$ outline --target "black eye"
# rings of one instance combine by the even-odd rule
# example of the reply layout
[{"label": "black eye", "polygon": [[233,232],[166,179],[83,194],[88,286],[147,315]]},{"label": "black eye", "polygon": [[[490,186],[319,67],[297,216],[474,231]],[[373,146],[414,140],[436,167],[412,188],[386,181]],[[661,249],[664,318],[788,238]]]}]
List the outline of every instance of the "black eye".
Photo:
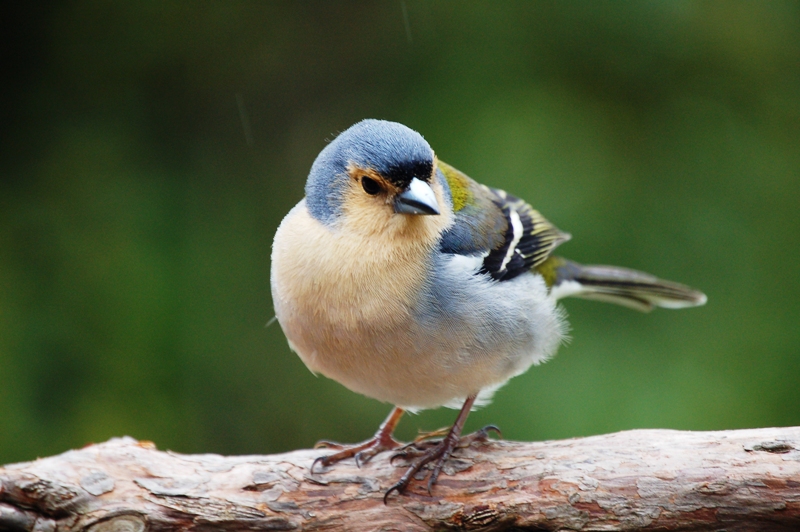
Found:
[{"label": "black eye", "polygon": [[376,195],[381,191],[381,187],[378,182],[364,175],[361,179],[361,183],[364,190],[367,194],[372,195]]}]

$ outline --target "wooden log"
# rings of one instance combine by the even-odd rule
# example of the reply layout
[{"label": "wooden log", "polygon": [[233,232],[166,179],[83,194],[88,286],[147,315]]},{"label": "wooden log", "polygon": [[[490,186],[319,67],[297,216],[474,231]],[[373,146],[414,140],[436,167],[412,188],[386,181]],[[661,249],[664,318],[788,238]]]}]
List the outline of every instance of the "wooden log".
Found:
[{"label": "wooden log", "polygon": [[323,473],[311,474],[308,467],[323,451],[304,450],[269,456],[184,455],[156,450],[152,443],[121,438],[32,462],[10,465],[0,469],[0,531],[44,531],[133,532],[176,530],[376,530],[421,531],[444,530],[657,530],[800,531],[800,427],[710,432],[639,430],[570,440],[529,443],[497,441],[457,450],[430,496],[421,481],[415,481],[404,495],[392,495],[386,505],[382,495],[404,471],[390,464],[385,452],[359,469],[350,461],[341,462]]}]

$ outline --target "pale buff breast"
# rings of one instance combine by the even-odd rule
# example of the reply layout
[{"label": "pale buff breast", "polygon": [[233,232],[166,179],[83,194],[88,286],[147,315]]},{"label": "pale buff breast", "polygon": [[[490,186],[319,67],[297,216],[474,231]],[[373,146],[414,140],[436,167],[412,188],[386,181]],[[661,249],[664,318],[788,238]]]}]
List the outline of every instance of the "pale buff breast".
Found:
[{"label": "pale buff breast", "polygon": [[[311,216],[303,200],[286,216],[275,235],[272,257],[272,292],[277,317],[292,347],[310,369],[338,381],[353,390],[378,399],[391,402],[398,397],[388,388],[406,385],[394,377],[399,373],[411,374],[413,359],[407,356],[413,343],[412,313],[422,286],[429,275],[430,256],[440,234],[451,220],[449,212],[439,216],[394,215],[387,207],[377,212],[357,203],[358,195],[346,204],[352,209],[335,228],[327,227]],[[435,186],[437,195],[441,198],[442,190]]]}]

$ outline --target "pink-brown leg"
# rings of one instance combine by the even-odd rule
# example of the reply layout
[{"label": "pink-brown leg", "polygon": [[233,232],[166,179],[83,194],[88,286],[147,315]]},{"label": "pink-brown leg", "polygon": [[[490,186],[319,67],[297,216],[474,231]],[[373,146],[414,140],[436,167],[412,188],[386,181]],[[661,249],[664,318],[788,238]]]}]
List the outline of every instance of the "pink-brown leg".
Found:
[{"label": "pink-brown leg", "polygon": [[398,457],[405,457],[415,454],[414,450],[422,451],[398,482],[391,487],[384,496],[385,504],[392,492],[402,493],[408,486],[413,477],[428,464],[435,461],[427,485],[429,495],[433,486],[436,482],[444,465],[456,448],[465,447],[476,441],[487,441],[489,431],[499,432],[496,426],[488,426],[463,438],[461,434],[464,424],[475,401],[477,395],[471,395],[466,400],[453,425],[443,439],[438,442],[425,441],[411,443],[394,456],[392,460]]},{"label": "pink-brown leg", "polygon": [[358,468],[382,451],[397,449],[401,444],[391,436],[404,412],[403,408],[395,407],[372,438],[361,443],[349,446],[327,441],[319,441],[314,448],[332,448],[340,451],[333,454],[317,458],[310,467],[313,474],[316,466],[327,467],[347,458],[354,457]]}]

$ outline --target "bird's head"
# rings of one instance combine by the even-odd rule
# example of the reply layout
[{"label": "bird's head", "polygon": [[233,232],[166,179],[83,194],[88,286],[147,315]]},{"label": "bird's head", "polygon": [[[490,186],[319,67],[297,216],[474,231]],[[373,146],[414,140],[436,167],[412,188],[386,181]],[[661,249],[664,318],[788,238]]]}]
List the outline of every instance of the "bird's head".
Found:
[{"label": "bird's head", "polygon": [[345,226],[363,232],[379,233],[389,231],[404,233],[413,228],[434,230],[438,234],[449,223],[450,201],[446,183],[436,170],[436,160],[433,150],[420,134],[398,123],[378,120],[364,120],[344,131],[321,152],[312,166],[306,185],[306,204],[312,216],[330,228]]}]

